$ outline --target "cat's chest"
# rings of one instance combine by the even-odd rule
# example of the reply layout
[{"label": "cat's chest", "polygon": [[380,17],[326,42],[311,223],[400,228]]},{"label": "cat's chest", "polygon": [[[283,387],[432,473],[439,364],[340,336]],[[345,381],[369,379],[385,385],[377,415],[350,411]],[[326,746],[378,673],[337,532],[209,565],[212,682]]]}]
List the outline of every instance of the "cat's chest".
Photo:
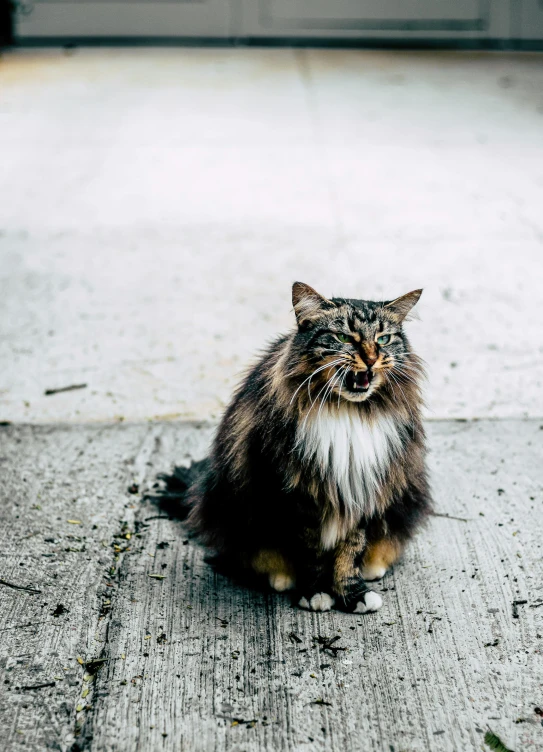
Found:
[{"label": "cat's chest", "polygon": [[297,445],[304,460],[315,464],[321,476],[336,486],[347,512],[353,515],[371,514],[375,511],[376,497],[385,477],[392,458],[402,445],[397,422],[388,415],[377,416],[372,421],[364,420],[356,410],[329,407],[299,426],[297,440]]}]

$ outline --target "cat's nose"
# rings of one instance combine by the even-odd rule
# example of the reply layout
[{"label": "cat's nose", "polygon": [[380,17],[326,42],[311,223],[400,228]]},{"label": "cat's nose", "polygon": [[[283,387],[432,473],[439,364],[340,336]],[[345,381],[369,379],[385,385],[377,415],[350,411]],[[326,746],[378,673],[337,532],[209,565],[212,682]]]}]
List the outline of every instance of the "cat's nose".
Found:
[{"label": "cat's nose", "polygon": [[378,353],[376,348],[373,342],[371,345],[365,344],[362,351],[362,358],[367,367],[370,368],[377,362],[378,358]]}]

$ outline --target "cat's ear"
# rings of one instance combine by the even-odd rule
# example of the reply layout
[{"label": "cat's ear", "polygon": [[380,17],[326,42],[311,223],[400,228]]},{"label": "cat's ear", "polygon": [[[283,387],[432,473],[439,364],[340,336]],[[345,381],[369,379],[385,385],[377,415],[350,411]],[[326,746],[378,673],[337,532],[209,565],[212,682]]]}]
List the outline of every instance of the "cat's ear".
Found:
[{"label": "cat's ear", "polygon": [[399,297],[392,301],[385,303],[384,309],[390,313],[398,323],[401,323],[406,317],[418,301],[423,291],[422,289],[418,289]]},{"label": "cat's ear", "polygon": [[300,325],[314,317],[319,315],[323,310],[335,307],[332,302],[321,295],[308,285],[300,282],[294,282],[292,290],[292,301],[297,321]]}]

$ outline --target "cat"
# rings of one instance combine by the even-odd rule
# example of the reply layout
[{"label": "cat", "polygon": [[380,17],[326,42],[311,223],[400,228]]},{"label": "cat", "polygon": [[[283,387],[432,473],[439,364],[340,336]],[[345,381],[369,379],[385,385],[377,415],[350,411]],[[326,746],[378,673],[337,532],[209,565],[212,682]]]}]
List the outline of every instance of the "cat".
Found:
[{"label": "cat", "polygon": [[189,486],[193,471],[180,468],[166,481],[171,498],[180,500],[190,527],[207,547],[265,578],[275,591],[295,590],[299,607],[325,612],[333,607],[354,613],[376,612],[383,599],[365,583],[382,578],[431,511],[432,505],[425,463],[425,436],[421,418],[423,366],[403,331],[403,323],[423,291],[419,289],[387,302],[323,297],[308,285],[296,281],[291,292],[297,327],[274,341],[243,380],[222,417],[208,459],[197,464],[198,478]]}]

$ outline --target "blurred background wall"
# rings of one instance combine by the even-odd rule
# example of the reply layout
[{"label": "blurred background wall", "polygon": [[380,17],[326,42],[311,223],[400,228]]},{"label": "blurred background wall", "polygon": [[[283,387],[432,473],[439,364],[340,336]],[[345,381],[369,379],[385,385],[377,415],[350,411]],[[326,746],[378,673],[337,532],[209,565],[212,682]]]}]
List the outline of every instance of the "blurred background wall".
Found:
[{"label": "blurred background wall", "polygon": [[489,44],[527,46],[543,39],[543,5],[540,0],[173,0],[166,2],[151,0],[93,0],[35,0],[17,2],[16,37],[22,41],[62,38],[91,39],[176,39],[199,38],[261,40],[266,39],[359,42],[410,44],[419,43],[474,45],[484,46]]}]

